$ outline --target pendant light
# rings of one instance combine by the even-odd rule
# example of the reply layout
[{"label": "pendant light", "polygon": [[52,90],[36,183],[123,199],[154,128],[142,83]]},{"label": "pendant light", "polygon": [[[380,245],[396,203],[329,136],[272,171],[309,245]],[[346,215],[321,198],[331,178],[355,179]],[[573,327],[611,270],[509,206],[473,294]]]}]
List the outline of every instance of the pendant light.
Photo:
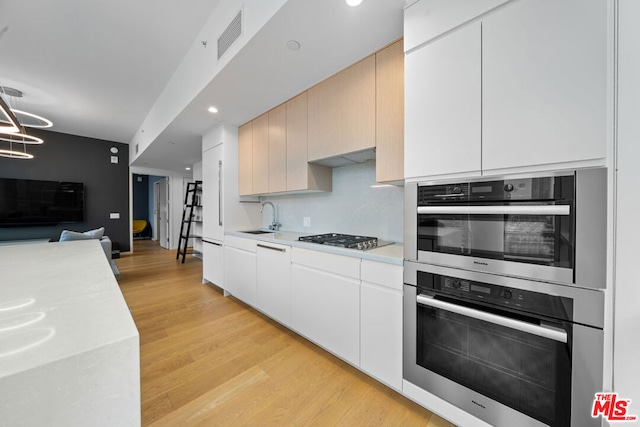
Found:
[{"label": "pendant light", "polygon": [[[47,128],[52,126],[52,122],[40,116],[10,107],[8,103],[4,100],[3,96],[10,96],[18,98],[22,98],[22,92],[16,89],[0,86],[0,142],[4,142],[9,144],[8,149],[4,148],[0,148],[0,156],[3,157],[19,159],[32,159],[33,155],[26,153],[26,145],[35,144],[43,144],[44,142],[41,138],[29,135],[26,132],[25,127],[38,128]],[[22,151],[16,149],[20,146],[22,147]]]}]

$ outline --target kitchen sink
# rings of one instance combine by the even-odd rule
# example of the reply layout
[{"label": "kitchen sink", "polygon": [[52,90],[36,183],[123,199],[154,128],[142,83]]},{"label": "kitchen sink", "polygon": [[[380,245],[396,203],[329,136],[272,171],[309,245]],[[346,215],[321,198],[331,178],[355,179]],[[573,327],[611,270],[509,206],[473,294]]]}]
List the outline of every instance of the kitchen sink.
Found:
[{"label": "kitchen sink", "polygon": [[258,229],[260,230],[252,230],[242,231],[242,233],[254,234],[258,235],[259,234],[271,234],[275,233],[274,231],[266,230]]}]

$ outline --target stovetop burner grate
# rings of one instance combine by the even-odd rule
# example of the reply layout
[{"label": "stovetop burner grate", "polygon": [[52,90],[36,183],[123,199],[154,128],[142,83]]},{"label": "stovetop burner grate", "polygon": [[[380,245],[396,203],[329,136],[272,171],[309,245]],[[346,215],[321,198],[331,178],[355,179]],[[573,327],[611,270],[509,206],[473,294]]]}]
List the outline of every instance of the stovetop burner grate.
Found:
[{"label": "stovetop burner grate", "polygon": [[299,237],[299,241],[328,245],[333,246],[363,250],[371,249],[378,246],[378,239],[374,237],[352,235],[333,233],[324,234]]}]

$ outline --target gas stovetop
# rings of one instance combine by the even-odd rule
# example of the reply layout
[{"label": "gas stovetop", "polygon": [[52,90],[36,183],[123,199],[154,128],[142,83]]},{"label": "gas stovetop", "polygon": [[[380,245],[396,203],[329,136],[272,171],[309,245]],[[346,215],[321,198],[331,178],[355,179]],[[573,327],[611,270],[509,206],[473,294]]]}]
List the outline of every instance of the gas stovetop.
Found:
[{"label": "gas stovetop", "polygon": [[377,238],[373,237],[359,236],[333,233],[324,234],[299,237],[299,241],[321,244],[332,246],[362,250],[367,250],[382,246],[391,243],[389,242],[380,242]]}]

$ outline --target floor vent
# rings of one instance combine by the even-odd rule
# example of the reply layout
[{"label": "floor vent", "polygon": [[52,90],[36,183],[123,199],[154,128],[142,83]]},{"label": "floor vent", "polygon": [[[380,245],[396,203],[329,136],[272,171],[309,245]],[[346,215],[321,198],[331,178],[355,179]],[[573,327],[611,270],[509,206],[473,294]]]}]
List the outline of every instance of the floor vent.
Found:
[{"label": "floor vent", "polygon": [[222,56],[228,49],[232,45],[234,41],[238,39],[242,33],[242,9],[234,18],[225,30],[217,40],[217,55],[218,61]]}]

